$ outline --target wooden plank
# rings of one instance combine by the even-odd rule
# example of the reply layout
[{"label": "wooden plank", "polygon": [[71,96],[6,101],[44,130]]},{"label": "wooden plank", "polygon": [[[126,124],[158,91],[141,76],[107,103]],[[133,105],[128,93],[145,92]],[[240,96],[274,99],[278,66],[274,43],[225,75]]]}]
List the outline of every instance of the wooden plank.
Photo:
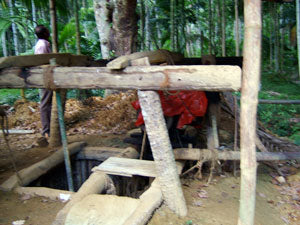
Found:
[{"label": "wooden plank", "polygon": [[131,177],[132,175],[136,175],[150,177],[156,177],[157,175],[154,161],[141,160],[124,158],[111,157],[105,161],[98,166],[93,168],[92,171],[94,172],[99,171],[104,172],[110,174],[124,176]]},{"label": "wooden plank", "polygon": [[[36,131],[32,130],[16,130],[12,129],[7,131],[9,132],[7,133],[12,134],[32,134]],[[0,129],[0,133],[3,133],[2,129],[1,131]]]},{"label": "wooden plank", "polygon": [[[111,70],[105,67],[58,67],[53,70],[53,82],[57,88],[66,88],[95,89],[99,88],[110,89],[124,89],[153,90],[195,90],[218,91],[238,91],[241,86],[241,69],[237,66],[214,66],[210,65],[208,66],[142,66],[144,67],[136,66],[128,67],[123,70]],[[43,74],[45,70],[41,67],[37,67],[28,69],[14,68],[8,68],[0,70],[0,88],[43,88],[45,87]]]}]

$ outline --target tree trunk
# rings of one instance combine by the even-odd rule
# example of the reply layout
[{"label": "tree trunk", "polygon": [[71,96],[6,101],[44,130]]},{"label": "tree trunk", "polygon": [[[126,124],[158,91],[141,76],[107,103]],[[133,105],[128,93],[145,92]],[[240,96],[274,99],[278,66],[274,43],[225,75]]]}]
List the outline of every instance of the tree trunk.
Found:
[{"label": "tree trunk", "polygon": [[[150,7],[146,5],[145,16],[145,44],[146,50],[150,51],[151,49],[152,51],[151,42],[151,32],[150,17],[151,15],[150,11]],[[148,4],[150,3],[145,3]]]},{"label": "tree trunk", "polygon": [[2,34],[1,41],[2,39],[1,43],[2,41],[2,46],[3,56],[6,57],[8,56],[8,53],[6,43],[7,45],[6,38],[6,32],[5,32]]},{"label": "tree trunk", "polygon": [[225,0],[222,0],[222,11],[221,15],[222,19],[222,56],[225,57],[226,55],[226,14],[225,10],[226,6]]},{"label": "tree trunk", "polygon": [[80,39],[80,28],[79,17],[79,13],[78,0],[74,0],[73,2],[74,6],[75,21],[76,27],[76,51],[77,55],[80,55],[81,54]]},{"label": "tree trunk", "polygon": [[279,61],[280,71],[283,71],[284,53],[284,29],[283,25],[284,21],[283,12],[283,7],[281,4],[280,9],[280,16],[282,23],[283,24],[278,27],[282,27],[280,29],[280,46],[279,57]]},{"label": "tree trunk", "polygon": [[57,33],[57,26],[56,9],[56,0],[49,0],[50,16],[51,20],[52,34],[52,51],[53,53],[57,53],[58,51]]},{"label": "tree trunk", "polygon": [[[269,60],[270,60],[269,64],[271,71],[273,68],[273,41],[272,37],[273,31],[274,30],[273,27],[273,20],[270,20],[269,27],[269,51],[270,49],[269,54]],[[272,8],[273,6],[271,2],[269,2],[268,5],[270,14],[272,15]]]},{"label": "tree trunk", "polygon": [[[19,49],[18,51],[19,43],[17,32],[17,28],[15,23],[13,21],[12,25],[13,39],[14,47],[15,55],[19,55]],[[11,17],[14,17],[14,12],[13,7],[14,9],[14,4],[13,0],[10,0],[8,1],[10,12]]]},{"label": "tree trunk", "polygon": [[[162,31],[159,25],[160,25],[160,23],[156,21],[160,18],[159,17],[158,13],[155,13],[156,23],[155,22],[156,32],[157,38],[157,42],[159,49],[162,48]],[[156,11],[158,8],[157,6]]]},{"label": "tree trunk", "polygon": [[115,48],[115,52],[116,56],[126,55],[136,51],[137,26],[137,16],[135,11],[136,9],[136,4],[137,4],[136,0],[116,0],[115,2],[113,16],[113,37]]},{"label": "tree trunk", "polygon": [[239,38],[240,40],[239,31],[239,19],[238,4],[238,0],[235,0],[235,42],[236,56],[240,56],[240,52],[239,45],[240,41]]},{"label": "tree trunk", "polygon": [[36,19],[36,9],[34,0],[31,0],[32,10],[32,19],[34,24],[36,25],[37,20]]},{"label": "tree trunk", "polygon": [[274,52],[275,68],[275,72],[278,72],[279,70],[279,47],[280,49],[279,42],[279,20],[278,11],[278,7],[277,3],[273,3],[273,13],[275,24],[274,31],[275,39]]},{"label": "tree trunk", "polygon": [[109,39],[110,35],[111,28],[111,21],[109,17],[110,13],[110,9],[109,4],[106,0],[94,0],[94,4],[95,18],[99,35],[100,39],[101,50],[101,54],[103,59],[108,59],[110,58],[110,54],[111,48]]},{"label": "tree trunk", "polygon": [[146,18],[145,9],[145,5],[144,0],[140,0],[140,24],[141,40],[141,47],[140,45],[141,51],[144,51],[145,49],[145,16]]},{"label": "tree trunk", "polygon": [[178,8],[178,0],[175,0],[174,11],[174,15],[175,31],[174,29],[175,33],[175,37],[174,35],[175,41],[175,51],[178,52],[179,48],[179,42],[178,27],[178,12],[177,14]]},{"label": "tree trunk", "polygon": [[88,2],[86,0],[82,0],[82,7],[84,8],[88,8]]},{"label": "tree trunk", "polygon": [[[182,0],[181,3],[181,15],[180,13],[181,17],[181,34],[182,38],[181,45],[183,49],[184,49],[185,46],[187,41],[186,38],[186,24],[185,9],[185,0]],[[184,54],[184,50],[182,51]]]},{"label": "tree trunk", "polygon": [[238,225],[253,225],[254,223],[255,206],[256,186],[256,171],[257,167],[256,156],[256,147],[255,142],[256,138],[257,108],[260,75],[261,55],[261,0],[251,0],[253,1],[244,0],[245,33],[244,46],[242,93],[241,101],[240,134],[241,138],[240,142],[241,154],[241,160],[240,164],[241,170],[240,208],[239,213]]},{"label": "tree trunk", "polygon": [[297,44],[298,60],[298,66],[299,80],[300,78],[300,5],[299,0],[296,0],[296,12],[297,28]]},{"label": "tree trunk", "polygon": [[209,24],[209,53],[211,56],[212,52],[212,37],[213,39],[212,34],[213,25],[212,22],[213,24],[212,17],[212,3],[211,1],[213,0],[208,0],[209,7],[208,5],[209,11],[209,22],[208,20]]},{"label": "tree trunk", "polygon": [[190,33],[191,33],[190,27],[189,24],[186,24],[186,35],[188,38],[188,40],[186,40],[186,45],[185,43],[186,49],[187,57],[191,57],[192,56],[191,51],[191,42],[189,41],[189,37],[191,37]]},{"label": "tree trunk", "polygon": [[171,39],[170,37],[171,43],[171,51],[175,51],[176,50],[175,43],[175,0],[171,0],[170,3],[170,31]]},{"label": "tree trunk", "polygon": [[[56,99],[56,94],[54,91],[52,101],[51,117],[50,122],[50,136],[49,145],[52,147],[56,147],[61,145],[61,139],[59,125],[57,108]],[[50,16],[52,31],[52,50],[53,54],[58,52],[57,31],[56,7],[56,3],[55,0],[49,0]],[[66,99],[64,98],[62,97],[62,99]]]}]

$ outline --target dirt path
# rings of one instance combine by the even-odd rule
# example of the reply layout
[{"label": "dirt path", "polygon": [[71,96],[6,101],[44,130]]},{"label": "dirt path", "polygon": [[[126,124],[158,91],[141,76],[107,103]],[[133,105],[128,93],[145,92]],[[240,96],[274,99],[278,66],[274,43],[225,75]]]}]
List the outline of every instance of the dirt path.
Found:
[{"label": "dirt path", "polygon": [[[151,225],[159,225],[163,224],[174,225],[180,224],[189,225],[230,225],[237,224],[239,208],[240,179],[228,174],[227,177],[216,177],[213,183],[207,187],[203,181],[191,180],[184,180],[183,188],[188,207],[188,215],[184,218],[179,218],[164,206],[157,210],[153,217],[148,224]],[[291,196],[285,194],[281,194],[284,187],[288,187],[288,185],[280,186],[272,184],[272,178],[268,175],[268,171],[260,169],[258,174],[257,191],[256,203],[255,224],[258,225],[277,225],[292,224],[296,225],[300,224],[300,207],[299,202],[292,200]],[[300,171],[299,173],[291,178],[298,182],[300,188]]]}]

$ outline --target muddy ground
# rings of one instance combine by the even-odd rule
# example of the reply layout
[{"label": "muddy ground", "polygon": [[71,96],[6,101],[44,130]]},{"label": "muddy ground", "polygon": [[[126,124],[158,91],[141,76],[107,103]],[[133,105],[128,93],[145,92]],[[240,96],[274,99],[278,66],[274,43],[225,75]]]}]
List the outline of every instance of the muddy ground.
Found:
[{"label": "muddy ground", "polygon": [[[184,193],[188,208],[188,215],[184,218],[179,218],[175,215],[164,205],[157,210],[149,222],[150,225],[170,224],[227,225],[236,224],[238,213],[240,180],[238,176],[234,177],[231,171],[227,169],[222,172],[214,175],[212,183],[207,185],[208,170],[203,171],[203,180],[194,179],[192,174],[181,179]],[[123,142],[129,130],[135,128],[134,123],[137,114],[131,107],[130,102],[136,98],[135,93],[116,95],[105,100],[97,97],[92,98],[86,106],[75,100],[69,100],[66,107],[66,119],[68,139],[69,143],[77,141],[85,141],[91,146],[125,147],[129,145]],[[300,170],[297,164],[284,163],[279,165],[286,170],[285,183],[278,182],[276,172],[261,163],[258,168],[258,173],[256,207],[256,217],[255,224],[260,225],[300,224]],[[26,103],[20,102],[15,105],[14,112],[9,114],[10,128],[19,129],[32,129],[36,132],[32,134],[9,135],[9,142],[15,156],[18,169],[22,169],[47,157],[57,150],[49,147],[39,147],[36,143],[40,130],[40,123],[37,103]],[[21,196],[12,192],[0,192],[0,225],[8,225],[17,220],[25,220],[25,225],[44,225],[51,224],[57,213],[65,204],[61,202],[38,197],[32,198]],[[7,148],[1,136],[0,141],[0,184],[14,174],[8,155]],[[221,143],[227,141],[228,146],[232,140],[234,123],[223,113],[221,120],[220,132],[223,133]]]}]

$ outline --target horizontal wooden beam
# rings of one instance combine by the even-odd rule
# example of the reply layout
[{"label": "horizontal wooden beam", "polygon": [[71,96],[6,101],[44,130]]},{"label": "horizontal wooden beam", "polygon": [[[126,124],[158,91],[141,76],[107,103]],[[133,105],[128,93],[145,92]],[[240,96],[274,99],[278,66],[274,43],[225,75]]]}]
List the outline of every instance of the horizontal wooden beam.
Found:
[{"label": "horizontal wooden beam", "polygon": [[[221,151],[217,151],[219,150],[214,151],[207,149],[185,148],[177,148],[179,149],[174,149],[174,153],[176,161],[177,160],[200,160],[204,158],[207,162],[208,161],[216,159],[221,160],[240,160],[240,152],[238,151],[226,151],[228,150]],[[300,152],[257,152],[256,155],[256,160],[259,161],[271,161],[292,160],[296,160],[300,159]]]},{"label": "horizontal wooden beam", "polygon": [[96,89],[100,88],[109,89],[118,89],[157,90],[194,90],[217,91],[238,91],[241,87],[241,69],[237,66],[137,66],[139,67],[132,66],[122,70],[114,70],[104,67],[56,67],[51,72],[45,67],[35,67],[27,69],[21,68],[7,68],[0,70],[0,88],[44,88],[49,86],[64,89],[74,88],[77,89]]}]

